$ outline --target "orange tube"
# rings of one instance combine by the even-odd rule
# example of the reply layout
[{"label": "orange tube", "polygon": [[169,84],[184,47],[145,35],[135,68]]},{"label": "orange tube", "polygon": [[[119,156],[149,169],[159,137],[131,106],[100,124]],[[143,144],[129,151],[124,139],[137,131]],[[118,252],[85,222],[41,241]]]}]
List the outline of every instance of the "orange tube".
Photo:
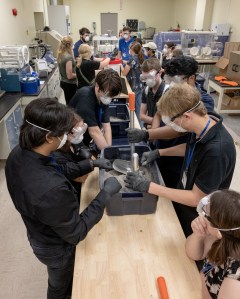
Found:
[{"label": "orange tube", "polygon": [[133,92],[129,92],[128,97],[129,95],[129,110],[131,111],[135,111],[135,93]]},{"label": "orange tube", "polygon": [[161,277],[161,276],[157,278],[157,282],[159,290],[161,297],[161,299],[169,299],[168,291],[167,288],[166,283],[164,277]]}]

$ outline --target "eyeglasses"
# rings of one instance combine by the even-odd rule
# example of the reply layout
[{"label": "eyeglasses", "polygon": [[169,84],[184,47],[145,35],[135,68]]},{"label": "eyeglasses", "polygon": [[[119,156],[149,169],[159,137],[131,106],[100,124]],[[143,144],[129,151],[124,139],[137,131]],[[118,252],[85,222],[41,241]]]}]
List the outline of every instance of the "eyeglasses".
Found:
[{"label": "eyeglasses", "polygon": [[178,114],[171,118],[170,119],[172,123],[176,118],[177,118],[181,116],[185,113],[186,113],[190,112],[194,110],[200,105],[201,101],[199,101],[195,106],[190,109],[184,111]]},{"label": "eyeglasses", "polygon": [[240,228],[240,227],[230,228],[218,228],[216,224],[215,225],[211,218],[206,211],[206,207],[209,203],[210,205],[210,199],[213,193],[204,197],[200,200],[196,210],[200,216],[204,216],[213,226],[213,228],[223,232],[228,231],[232,231],[239,230]]}]

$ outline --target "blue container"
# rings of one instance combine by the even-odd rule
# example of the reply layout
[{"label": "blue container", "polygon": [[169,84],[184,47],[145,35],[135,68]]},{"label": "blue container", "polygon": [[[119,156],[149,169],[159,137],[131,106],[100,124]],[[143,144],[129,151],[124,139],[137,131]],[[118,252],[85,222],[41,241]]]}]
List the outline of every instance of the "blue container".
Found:
[{"label": "blue container", "polygon": [[21,91],[25,94],[36,94],[38,91],[38,81],[36,77],[26,77],[21,79]]}]

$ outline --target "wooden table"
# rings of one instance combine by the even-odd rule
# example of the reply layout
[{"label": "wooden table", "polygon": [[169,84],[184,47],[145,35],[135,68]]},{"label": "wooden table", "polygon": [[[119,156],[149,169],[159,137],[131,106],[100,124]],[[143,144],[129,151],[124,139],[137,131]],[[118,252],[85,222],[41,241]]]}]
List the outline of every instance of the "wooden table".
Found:
[{"label": "wooden table", "polygon": [[239,90],[240,92],[240,87],[225,86],[221,86],[220,84],[213,80],[209,79],[207,92],[209,95],[212,90],[213,90],[217,91],[219,95],[218,98],[217,105],[215,108],[215,109],[218,114],[221,113],[228,113],[235,114],[235,113],[239,114],[240,112],[239,108],[235,110],[231,109],[222,109],[222,104],[224,93],[233,91],[234,90]]},{"label": "wooden table", "polygon": [[[72,299],[156,299],[160,297],[156,282],[157,276],[164,276],[167,284],[170,299],[201,299],[201,294],[200,277],[194,262],[190,261],[185,254],[185,238],[174,210],[171,201],[159,198],[156,214],[144,215],[109,216],[105,214],[100,222],[90,231],[85,240],[79,243],[76,249],[75,266],[73,284]],[[99,192],[98,179],[98,169],[90,174],[87,180],[82,187],[81,206],[82,211],[90,201]]]}]

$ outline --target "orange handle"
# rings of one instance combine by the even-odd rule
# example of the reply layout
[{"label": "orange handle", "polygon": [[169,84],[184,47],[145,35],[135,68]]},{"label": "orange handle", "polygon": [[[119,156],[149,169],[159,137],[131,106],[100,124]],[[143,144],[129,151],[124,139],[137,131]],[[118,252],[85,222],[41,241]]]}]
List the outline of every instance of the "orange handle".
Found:
[{"label": "orange handle", "polygon": [[129,92],[128,97],[129,95],[129,110],[131,111],[135,111],[135,93],[133,92]]},{"label": "orange handle", "polygon": [[161,297],[161,299],[169,299],[168,291],[167,288],[166,283],[164,277],[161,277],[161,276],[157,278],[157,282]]}]

